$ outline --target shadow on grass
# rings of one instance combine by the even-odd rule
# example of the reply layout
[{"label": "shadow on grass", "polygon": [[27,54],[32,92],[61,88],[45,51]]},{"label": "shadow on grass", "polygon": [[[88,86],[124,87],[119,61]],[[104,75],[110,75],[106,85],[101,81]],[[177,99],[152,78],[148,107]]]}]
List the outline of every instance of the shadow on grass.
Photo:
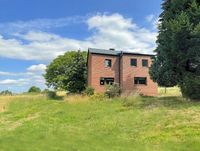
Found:
[{"label": "shadow on grass", "polygon": [[163,107],[173,109],[181,109],[200,106],[200,102],[196,102],[187,100],[182,97],[171,96],[161,97],[148,97],[142,96],[144,97],[130,98],[129,98],[123,101],[123,106],[128,107],[134,107],[142,109],[146,109],[161,108]]},{"label": "shadow on grass", "polygon": [[141,108],[158,107],[164,107],[172,109],[178,109],[189,108],[195,106],[200,106],[200,102],[196,102],[184,99],[183,97],[169,96],[167,97],[142,97],[142,103],[140,105]]}]

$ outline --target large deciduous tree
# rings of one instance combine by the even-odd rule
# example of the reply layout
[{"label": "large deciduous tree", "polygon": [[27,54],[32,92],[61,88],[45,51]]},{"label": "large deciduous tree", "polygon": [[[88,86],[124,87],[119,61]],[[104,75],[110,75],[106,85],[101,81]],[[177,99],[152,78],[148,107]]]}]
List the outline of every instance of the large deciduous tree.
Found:
[{"label": "large deciduous tree", "polygon": [[59,56],[54,60],[47,66],[46,73],[44,76],[45,77],[47,86],[55,89],[59,89],[66,90],[72,93],[78,93],[82,92],[85,88],[86,84],[86,80],[87,76],[86,72],[87,68],[86,67],[87,54],[86,52],[74,51],[70,51],[72,52],[68,52],[63,55]]},{"label": "large deciduous tree", "polygon": [[183,96],[193,99],[200,99],[200,0],[164,0],[162,7],[163,11],[160,16],[159,33],[157,42],[158,46],[156,50],[157,55],[154,59],[153,64],[150,70],[150,74],[153,80],[162,86],[173,86],[177,85],[180,86]]}]

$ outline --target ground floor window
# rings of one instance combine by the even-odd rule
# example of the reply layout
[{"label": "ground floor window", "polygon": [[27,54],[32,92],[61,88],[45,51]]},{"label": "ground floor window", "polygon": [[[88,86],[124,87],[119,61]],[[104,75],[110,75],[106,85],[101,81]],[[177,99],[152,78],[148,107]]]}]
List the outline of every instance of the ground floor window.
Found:
[{"label": "ground floor window", "polygon": [[135,77],[134,80],[134,84],[136,84],[147,85],[147,78],[145,77]]},{"label": "ground floor window", "polygon": [[114,78],[106,77],[108,78],[102,77],[100,79],[100,85],[112,85],[114,82]]}]

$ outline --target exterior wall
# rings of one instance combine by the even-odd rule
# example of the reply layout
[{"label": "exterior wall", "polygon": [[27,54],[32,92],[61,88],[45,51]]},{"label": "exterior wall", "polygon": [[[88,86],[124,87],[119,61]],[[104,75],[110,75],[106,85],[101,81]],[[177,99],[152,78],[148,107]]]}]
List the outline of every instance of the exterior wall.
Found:
[{"label": "exterior wall", "polygon": [[[116,56],[103,55],[93,54],[89,54],[88,63],[88,86],[92,87],[98,92],[103,92],[105,91],[105,87],[104,85],[100,85],[100,78],[103,77],[112,77],[114,78],[114,82],[119,83],[119,74],[118,76],[119,70],[119,58]],[[105,59],[111,59],[112,61],[112,67],[105,67],[104,63]]]},{"label": "exterior wall", "polygon": [[[132,94],[133,93],[137,93],[146,95],[151,96],[157,95],[157,84],[153,82],[150,78],[149,72],[149,68],[147,67],[142,67],[142,59],[147,59],[148,61],[148,66],[150,67],[152,63],[151,57],[149,56],[144,56],[126,55],[126,54],[122,56],[121,62],[122,66],[121,71],[121,85],[122,93],[128,93]],[[138,85],[134,84],[134,77],[147,77],[147,85]],[[130,63],[130,59],[133,59],[137,59],[137,67],[131,66]]]},{"label": "exterior wall", "polygon": [[[96,92],[105,92],[105,87],[104,85],[100,85],[100,77],[113,77],[116,83],[120,83],[121,89],[122,89],[122,93],[128,94],[132,94],[137,93],[146,95],[150,96],[154,96],[157,95],[157,84],[153,82],[150,78],[149,72],[149,68],[148,67],[142,67],[142,59],[147,59],[148,61],[148,66],[150,67],[152,61],[150,56],[131,55],[127,55],[125,54],[120,58],[119,56],[115,56],[96,54],[89,54],[88,61],[88,86],[92,87],[94,88]],[[135,85],[134,82],[134,77],[146,77],[147,79],[147,85]],[[110,68],[105,67],[104,63],[105,59],[111,59],[112,61],[112,67]],[[134,67],[130,65],[130,59],[131,59],[133,58],[137,59],[137,67]],[[119,58],[121,63],[119,64]],[[120,67],[120,71],[119,73],[119,69]],[[120,77],[120,82],[119,80]]]}]

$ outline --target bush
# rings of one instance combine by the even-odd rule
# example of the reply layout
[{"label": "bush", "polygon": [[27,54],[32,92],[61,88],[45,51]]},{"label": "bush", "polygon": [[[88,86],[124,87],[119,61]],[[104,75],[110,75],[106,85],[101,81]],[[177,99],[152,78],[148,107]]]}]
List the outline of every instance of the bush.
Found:
[{"label": "bush", "polygon": [[12,92],[8,90],[7,90],[0,92],[0,95],[12,95]]},{"label": "bush", "polygon": [[41,92],[44,94],[49,94],[47,93],[51,90],[47,89],[45,89]]},{"label": "bush", "polygon": [[90,87],[86,87],[85,92],[84,90],[84,94],[88,95],[86,96],[90,96],[94,95],[94,88]]},{"label": "bush", "polygon": [[57,95],[55,91],[48,91],[47,93],[47,97],[50,99],[54,99],[58,96]]},{"label": "bush", "polygon": [[200,102],[200,77],[191,77],[189,76],[185,78],[183,84],[180,85],[181,89],[181,91],[184,97],[189,98],[193,100],[199,100]]},{"label": "bush", "polygon": [[118,97],[120,94],[120,87],[118,83],[113,83],[113,85],[107,85],[106,88],[105,96],[110,97],[108,98]]},{"label": "bush", "polygon": [[134,95],[132,96],[124,97],[123,100],[123,106],[128,107],[137,106],[142,103],[142,99],[143,100],[141,96],[139,95]]},{"label": "bush", "polygon": [[50,91],[50,89],[47,93],[47,95],[48,99],[61,100],[63,99],[63,96],[58,96],[56,92],[54,91]]},{"label": "bush", "polygon": [[39,87],[33,86],[28,90],[28,93],[41,93],[41,89]]},{"label": "bush", "polygon": [[105,99],[105,95],[101,93],[94,93],[94,95],[90,96],[90,99],[93,101],[103,101]]}]

